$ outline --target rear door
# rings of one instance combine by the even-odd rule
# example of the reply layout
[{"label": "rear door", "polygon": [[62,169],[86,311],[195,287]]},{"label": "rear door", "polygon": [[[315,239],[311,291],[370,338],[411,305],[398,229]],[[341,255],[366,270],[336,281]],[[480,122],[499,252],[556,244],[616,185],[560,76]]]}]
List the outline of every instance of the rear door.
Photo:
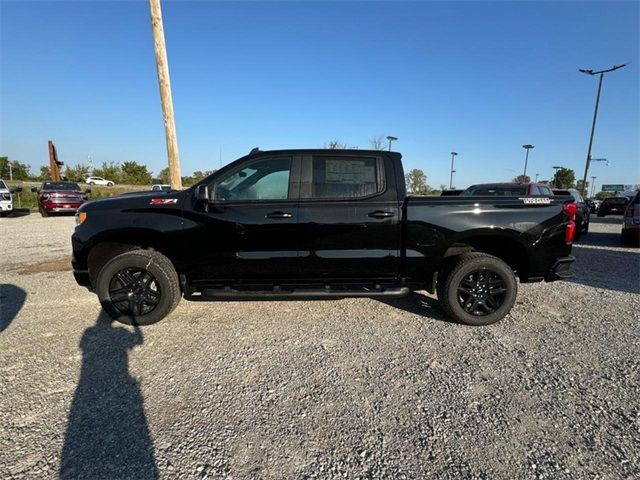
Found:
[{"label": "rear door", "polygon": [[395,179],[391,161],[382,155],[349,153],[331,153],[306,154],[302,159],[302,175],[298,219],[300,230],[299,246],[300,266],[304,276],[312,279],[356,281],[364,279],[396,280],[400,269],[401,207],[395,187]]}]

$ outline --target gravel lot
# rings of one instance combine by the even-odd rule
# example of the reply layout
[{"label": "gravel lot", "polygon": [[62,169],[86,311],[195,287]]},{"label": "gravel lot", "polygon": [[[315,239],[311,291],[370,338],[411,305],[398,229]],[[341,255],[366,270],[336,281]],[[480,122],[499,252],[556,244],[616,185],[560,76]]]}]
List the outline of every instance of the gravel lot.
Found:
[{"label": "gravel lot", "polygon": [[4,241],[0,263],[0,478],[299,478],[640,478],[640,343],[638,332],[640,306],[640,250],[619,247],[620,217],[592,219],[591,231],[575,248],[577,276],[569,282],[522,285],[516,306],[508,318],[490,327],[472,328],[448,322],[432,297],[423,292],[398,301],[355,300],[295,302],[182,303],[169,319],[140,331],[108,322],[101,314],[95,295],[76,285],[62,258],[69,255],[73,217],[47,218],[33,215],[0,219]]}]

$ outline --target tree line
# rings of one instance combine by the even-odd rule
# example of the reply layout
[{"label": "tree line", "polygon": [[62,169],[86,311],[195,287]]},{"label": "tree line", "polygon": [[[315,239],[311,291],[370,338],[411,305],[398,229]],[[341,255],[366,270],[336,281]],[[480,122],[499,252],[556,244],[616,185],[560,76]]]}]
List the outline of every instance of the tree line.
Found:
[{"label": "tree line", "polygon": [[[101,166],[92,169],[87,164],[65,165],[62,174],[66,180],[76,182],[83,182],[90,176],[95,176],[107,179],[117,184],[134,185],[149,185],[153,183],[169,184],[169,168],[161,169],[156,177],[149,171],[147,166],[133,161],[126,161],[121,163],[113,162],[103,162]],[[8,180],[11,176],[14,180],[43,182],[51,179],[49,166],[41,166],[39,174],[32,174],[30,165],[5,157],[0,157],[0,178]],[[186,186],[193,185],[216,170],[209,171],[195,171],[191,176],[182,176],[182,183]]]}]

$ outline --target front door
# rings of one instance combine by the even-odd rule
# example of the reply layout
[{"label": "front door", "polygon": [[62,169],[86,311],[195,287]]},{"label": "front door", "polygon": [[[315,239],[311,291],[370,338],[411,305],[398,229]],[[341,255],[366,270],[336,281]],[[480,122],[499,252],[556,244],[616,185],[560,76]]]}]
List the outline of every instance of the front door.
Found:
[{"label": "front door", "polygon": [[195,211],[185,215],[185,231],[190,232],[191,245],[197,251],[196,260],[188,270],[189,281],[195,285],[217,285],[247,283],[257,280],[266,282],[283,278],[288,278],[298,270],[298,260],[296,239],[298,188],[299,183],[300,157],[284,155],[253,158],[241,163],[218,177],[209,185],[210,199],[207,211]]}]

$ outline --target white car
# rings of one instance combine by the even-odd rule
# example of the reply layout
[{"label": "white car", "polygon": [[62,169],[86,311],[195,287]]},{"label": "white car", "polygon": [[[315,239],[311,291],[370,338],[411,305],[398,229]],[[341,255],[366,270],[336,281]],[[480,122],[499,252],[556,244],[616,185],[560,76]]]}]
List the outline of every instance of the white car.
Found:
[{"label": "white car", "polygon": [[169,191],[171,190],[171,186],[167,184],[155,184],[153,185],[152,186],[152,191]]},{"label": "white car", "polygon": [[105,179],[101,177],[91,176],[86,179],[85,183],[92,185],[113,186],[114,186],[114,182]]},{"label": "white car", "polygon": [[0,180],[0,216],[3,216],[9,214],[13,211],[13,201],[11,192],[3,180]]}]

